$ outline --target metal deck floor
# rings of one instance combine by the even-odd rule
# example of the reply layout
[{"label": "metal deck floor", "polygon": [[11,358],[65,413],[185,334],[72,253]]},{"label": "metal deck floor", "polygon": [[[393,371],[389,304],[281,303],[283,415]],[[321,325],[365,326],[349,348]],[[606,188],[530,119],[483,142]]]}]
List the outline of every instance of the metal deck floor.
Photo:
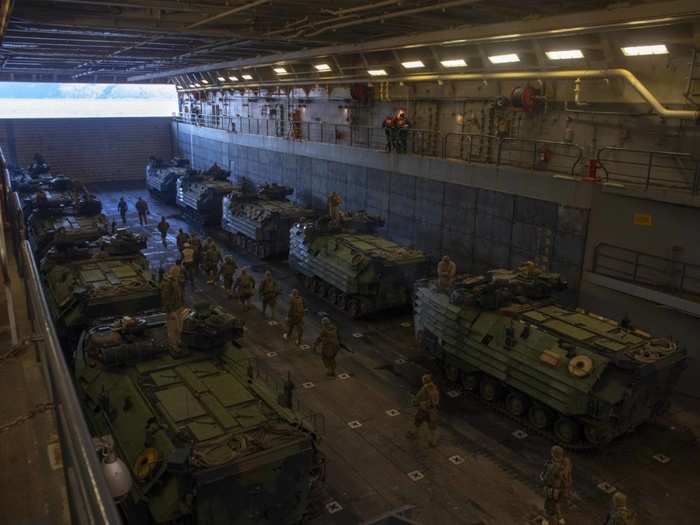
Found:
[{"label": "metal deck floor", "polygon": [[[324,414],[327,428],[320,447],[328,458],[327,481],[319,515],[309,522],[316,524],[354,524],[405,505],[415,505],[414,519],[427,525],[476,524],[507,525],[533,523],[543,504],[538,478],[552,443],[538,436],[513,437],[519,425],[464,395],[451,398],[446,391],[451,389],[437,376],[443,395],[438,448],[428,448],[424,442],[406,439],[416,409],[411,406],[411,394],[417,390],[422,374],[432,369],[414,342],[410,313],[403,313],[369,321],[354,321],[313,297],[305,298],[309,311],[306,318],[305,342],[312,343],[318,332],[321,312],[328,312],[339,327],[341,338],[351,351],[340,351],[337,374],[348,373],[348,379],[327,378],[319,355],[299,349],[282,339],[282,326],[270,326],[257,307],[246,313],[218,287],[207,285],[201,277],[188,300],[213,300],[244,318],[249,329],[242,343],[253,349],[264,367],[281,376],[289,372],[296,385],[295,394],[304,406]],[[572,453],[576,493],[567,512],[567,524],[578,525],[604,523],[611,496],[597,487],[603,481],[627,493],[641,524],[696,524],[700,501],[694,497],[700,490],[697,465],[700,416],[698,400],[682,398],[663,421],[647,424],[600,451]],[[151,199],[144,187],[105,186],[91,189],[99,194],[108,215],[116,216],[116,203],[122,194],[130,201],[129,225],[150,235],[147,252],[153,269],[172,264],[176,256],[175,237],[178,228],[192,229],[179,218],[178,210]],[[263,262],[235,253],[220,241],[223,250],[234,255],[239,265],[249,265],[257,279],[269,268],[286,293],[300,284],[283,261]],[[133,205],[138,194],[148,198],[154,218],[147,227],[139,227]],[[171,222],[168,248],[164,248],[154,227],[162,214]],[[335,500],[343,509],[331,514],[325,506]],[[652,458],[659,453],[672,458],[665,465]],[[286,301],[280,301],[278,321],[286,314]],[[424,477],[414,482],[407,474],[418,470]],[[464,461],[453,465],[450,458],[457,455]],[[399,411],[398,415],[387,415],[390,409]],[[222,241],[213,229],[210,235]],[[349,427],[356,420],[362,426]],[[310,381],[312,388],[301,387]]]},{"label": "metal deck floor", "polygon": [[[70,523],[70,519],[63,468],[54,412],[49,409],[0,433],[0,522],[10,525],[62,525]],[[30,344],[10,358],[0,358],[0,426],[4,426],[16,418],[24,416],[38,405],[49,401],[48,388],[33,345]],[[19,341],[32,337],[31,327],[26,310],[26,293],[22,282],[16,272],[15,261],[10,257],[10,285]],[[0,329],[0,356],[4,356],[12,347],[9,327]],[[6,235],[7,244],[12,242],[10,236]],[[4,297],[0,308],[5,308]],[[9,320],[3,319],[2,325]]]}]

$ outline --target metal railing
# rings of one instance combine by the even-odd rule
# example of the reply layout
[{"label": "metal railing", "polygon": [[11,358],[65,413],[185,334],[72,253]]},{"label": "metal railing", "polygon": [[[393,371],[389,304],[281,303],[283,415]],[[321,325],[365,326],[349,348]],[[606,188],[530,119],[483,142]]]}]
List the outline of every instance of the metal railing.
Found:
[{"label": "metal railing", "polygon": [[519,167],[537,171],[543,171],[576,175],[583,156],[583,150],[580,146],[570,143],[545,140],[504,137],[489,135],[454,133],[447,133],[443,139],[442,154],[443,158],[452,159],[458,159],[468,163],[474,162]]},{"label": "metal railing", "polygon": [[653,188],[685,192],[696,196],[700,191],[700,161],[691,154],[687,153],[633,149],[617,147],[602,147],[597,153],[598,165],[603,172],[605,181],[640,187],[646,190]]},{"label": "metal railing", "polygon": [[[53,406],[65,477],[71,519],[73,523],[91,525],[119,525],[122,521],[106,482],[73,383],[50,313],[30,244],[24,237],[24,222],[20,200],[17,192],[12,192],[3,155],[0,159],[3,176],[0,209],[4,226],[8,224],[13,234],[17,266],[22,275],[27,297],[26,307],[35,345],[49,393],[49,401]],[[5,283],[9,282],[8,257],[7,246],[5,242],[4,231],[0,231],[0,263]]]},{"label": "metal railing", "polygon": [[120,525],[121,520],[106,481],[72,381],[72,376],[67,365],[53,323],[29,242],[23,241],[21,250],[24,268],[24,281],[27,288],[28,304],[28,311],[34,332],[38,337],[38,354],[41,360],[52,402],[55,406],[56,421],[66,478],[68,497],[73,523]]},{"label": "metal railing", "polygon": [[605,243],[601,243],[596,246],[594,251],[593,272],[603,275],[656,288],[676,295],[681,294],[700,296],[700,264],[693,264],[677,259],[661,257]]},{"label": "metal railing", "polygon": [[382,151],[394,150],[401,153],[463,161],[513,166],[532,170],[576,175],[581,163],[584,151],[578,145],[562,142],[472,134],[450,133],[444,135],[437,131],[418,129],[396,130],[392,134],[383,128],[319,122],[300,122],[242,117],[202,116],[189,114],[176,117],[179,122],[229,131],[236,133],[277,137],[292,140],[307,141],[350,146]]}]

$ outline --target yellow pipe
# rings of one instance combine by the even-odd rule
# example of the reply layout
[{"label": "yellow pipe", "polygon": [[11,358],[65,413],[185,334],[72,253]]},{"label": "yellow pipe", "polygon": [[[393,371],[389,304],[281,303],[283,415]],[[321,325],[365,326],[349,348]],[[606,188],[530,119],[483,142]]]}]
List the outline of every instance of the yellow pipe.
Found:
[{"label": "yellow pipe", "polygon": [[[334,80],[306,80],[302,81],[288,80],[278,80],[273,82],[251,83],[235,86],[235,89],[241,89],[259,87],[276,87],[286,84],[294,86],[311,85],[330,85],[349,84],[361,82],[390,82],[394,83],[403,82],[456,81],[505,80],[533,80],[578,78],[582,79],[601,78],[621,78],[628,82],[659,116],[670,119],[695,120],[700,121],[700,110],[678,110],[666,108],[632,72],[626,69],[618,68],[616,69],[566,70],[558,71],[523,71],[445,74],[423,74],[399,77],[375,78],[350,78]],[[222,86],[211,86],[206,90],[221,90]],[[201,89],[181,90],[181,92],[196,91],[201,91]]]}]

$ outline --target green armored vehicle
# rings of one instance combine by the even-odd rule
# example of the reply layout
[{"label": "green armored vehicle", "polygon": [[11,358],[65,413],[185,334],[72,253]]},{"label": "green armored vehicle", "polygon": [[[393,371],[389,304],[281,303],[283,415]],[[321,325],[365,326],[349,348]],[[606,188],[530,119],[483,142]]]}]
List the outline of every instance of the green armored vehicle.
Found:
[{"label": "green armored vehicle", "polygon": [[235,188],[228,179],[231,173],[222,169],[215,163],[211,168],[204,172],[189,171],[177,179],[176,204],[190,220],[202,225],[211,225],[220,223],[222,211],[222,200],[224,196],[232,192]]},{"label": "green armored vehicle", "polygon": [[448,380],[478,394],[484,401],[534,430],[546,434],[563,445],[572,448],[598,447],[666,410],[673,389],[686,365],[687,355],[670,340],[656,337],[630,326],[627,320],[620,323],[594,314],[557,305],[550,299],[552,291],[562,287],[558,275],[541,272],[530,265],[515,271],[496,270],[484,276],[458,278],[453,286],[440,290],[436,281],[423,281],[416,284],[415,307],[415,330],[421,347],[441,365]]},{"label": "green armored vehicle", "polygon": [[75,361],[75,382],[93,434],[101,440],[113,442],[122,465],[129,470],[131,483],[114,494],[122,494],[121,506],[129,523],[212,525],[288,525],[300,523],[305,513],[311,492],[322,471],[322,462],[315,446],[315,436],[296,413],[280,404],[270,388],[256,377],[249,355],[235,343],[243,331],[243,323],[218,307],[199,307],[192,310],[183,309],[178,318],[183,330],[175,347],[171,345],[164,314],[124,319],[91,329],[80,338]]},{"label": "green armored vehicle", "polygon": [[359,212],[354,215],[344,215],[341,219],[334,221],[324,217],[315,222],[297,223],[290,230],[289,264],[302,278],[306,288],[316,293],[341,309],[348,311],[354,317],[361,317],[379,311],[411,304],[413,284],[416,280],[425,276],[427,269],[427,257],[420,251],[404,247],[371,233],[375,227],[382,223],[381,219]]},{"label": "green armored vehicle", "polygon": [[283,255],[289,251],[289,230],[297,221],[313,218],[317,214],[311,209],[298,206],[286,199],[295,191],[291,188],[274,184],[267,184],[256,190],[250,181],[244,179],[240,187],[223,198],[222,229],[229,233],[232,243],[237,247],[260,258]]},{"label": "green armored vehicle", "polygon": [[33,212],[28,221],[28,239],[36,255],[40,258],[55,244],[60,244],[64,245],[95,241],[109,233],[109,226],[106,218],[103,214],[89,215],[65,215],[58,213],[41,213]]},{"label": "green armored vehicle", "polygon": [[56,246],[50,250],[42,261],[41,267],[47,299],[55,322],[60,333],[69,337],[99,318],[121,315],[159,308],[161,304],[159,286],[151,276],[147,260],[140,250],[144,245],[144,240],[126,231],[121,231],[114,235],[106,237],[86,248],[71,246],[66,247]]}]

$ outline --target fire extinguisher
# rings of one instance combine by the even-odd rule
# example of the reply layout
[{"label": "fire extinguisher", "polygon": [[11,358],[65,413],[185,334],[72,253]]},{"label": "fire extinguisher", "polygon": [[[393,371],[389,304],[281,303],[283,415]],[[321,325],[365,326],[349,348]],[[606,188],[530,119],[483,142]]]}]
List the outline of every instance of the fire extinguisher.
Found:
[{"label": "fire extinguisher", "polygon": [[540,163],[548,163],[551,158],[551,151],[545,146],[543,145],[539,147],[538,154],[538,159]]},{"label": "fire extinguisher", "polygon": [[597,171],[600,166],[598,159],[589,159],[587,165],[587,169],[586,180],[590,180],[594,181],[597,180]]}]

